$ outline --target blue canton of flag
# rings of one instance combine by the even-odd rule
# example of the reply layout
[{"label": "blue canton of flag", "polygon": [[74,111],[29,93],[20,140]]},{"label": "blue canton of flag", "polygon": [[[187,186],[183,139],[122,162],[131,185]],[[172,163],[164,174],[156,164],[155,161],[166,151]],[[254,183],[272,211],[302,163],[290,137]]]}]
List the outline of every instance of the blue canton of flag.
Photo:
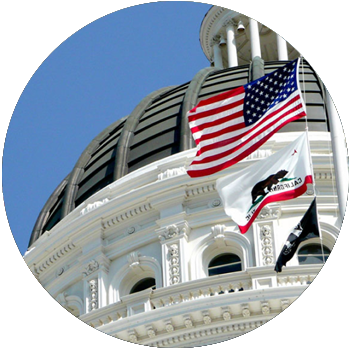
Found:
[{"label": "blue canton of flag", "polygon": [[245,125],[248,126],[253,124],[259,120],[267,111],[277,104],[285,100],[298,88],[297,75],[297,60],[291,62],[279,69],[259,79],[245,85],[246,94],[243,108]]}]

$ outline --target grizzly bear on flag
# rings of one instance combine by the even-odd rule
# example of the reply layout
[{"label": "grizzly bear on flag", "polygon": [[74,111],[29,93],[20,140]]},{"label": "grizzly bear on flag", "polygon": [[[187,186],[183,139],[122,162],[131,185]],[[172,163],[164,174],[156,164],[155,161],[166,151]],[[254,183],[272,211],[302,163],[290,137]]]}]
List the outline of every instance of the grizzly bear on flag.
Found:
[{"label": "grizzly bear on flag", "polygon": [[278,180],[282,178],[289,172],[285,170],[281,170],[274,174],[273,174],[269,176],[264,180],[257,183],[253,188],[251,192],[252,198],[252,203],[253,205],[255,201],[259,195],[265,196],[269,192],[271,191],[272,185],[276,184],[280,181]]}]

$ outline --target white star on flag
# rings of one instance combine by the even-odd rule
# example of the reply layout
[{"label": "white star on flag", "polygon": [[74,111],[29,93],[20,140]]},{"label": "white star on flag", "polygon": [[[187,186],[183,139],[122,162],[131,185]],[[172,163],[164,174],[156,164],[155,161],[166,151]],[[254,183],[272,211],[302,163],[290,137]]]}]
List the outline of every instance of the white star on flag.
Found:
[{"label": "white star on flag", "polygon": [[[275,71],[257,80],[202,101],[187,114],[190,128],[197,146],[197,153],[187,172],[192,177],[199,177],[212,174],[231,166],[243,159],[257,149],[275,133],[285,125],[306,115],[306,110],[299,87],[299,59],[289,62],[289,63]],[[265,89],[270,91],[269,95],[265,95]],[[279,89],[272,86],[276,84],[280,85]]]}]

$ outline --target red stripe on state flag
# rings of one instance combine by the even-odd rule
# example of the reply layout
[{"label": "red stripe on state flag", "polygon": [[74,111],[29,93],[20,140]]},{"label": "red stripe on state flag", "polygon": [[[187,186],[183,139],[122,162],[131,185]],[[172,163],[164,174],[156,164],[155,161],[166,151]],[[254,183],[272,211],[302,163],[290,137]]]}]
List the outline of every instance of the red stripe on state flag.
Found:
[{"label": "red stripe on state flag", "polygon": [[306,176],[304,182],[302,186],[297,188],[297,189],[268,196],[265,200],[264,198],[263,204],[261,203],[252,216],[247,224],[243,226],[238,225],[239,228],[241,233],[243,234],[247,232],[254,221],[264,206],[270,203],[290,200],[302,195],[306,192],[307,188],[307,184],[312,184],[313,180],[311,175],[307,175],[309,176]]},{"label": "red stripe on state flag", "polygon": [[239,171],[233,171],[224,177],[218,178],[216,182],[216,189],[222,201],[225,212],[240,227],[241,233],[245,233],[258,215],[262,208],[269,203],[293,199],[305,193],[307,189],[307,185],[313,183],[312,168],[309,151],[307,134],[304,132],[292,142],[283,148],[263,159],[254,162]]}]

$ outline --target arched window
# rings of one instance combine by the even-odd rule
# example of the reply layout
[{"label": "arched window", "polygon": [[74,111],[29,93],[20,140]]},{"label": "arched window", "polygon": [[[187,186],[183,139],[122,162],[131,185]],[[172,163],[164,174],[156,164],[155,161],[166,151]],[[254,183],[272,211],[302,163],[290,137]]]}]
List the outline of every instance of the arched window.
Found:
[{"label": "arched window", "polygon": [[142,279],[139,281],[131,288],[130,293],[131,294],[142,291],[149,288],[155,289],[156,282],[154,278],[149,277],[147,278]]},{"label": "arched window", "polygon": [[321,244],[317,244],[313,243],[315,244],[308,244],[300,248],[298,255],[299,264],[321,264],[327,260],[331,251],[325,246],[321,246]]},{"label": "arched window", "polygon": [[213,258],[210,262],[208,266],[208,275],[211,276],[228,273],[240,271],[242,270],[242,265],[241,260],[237,255],[230,253],[223,253]]}]

